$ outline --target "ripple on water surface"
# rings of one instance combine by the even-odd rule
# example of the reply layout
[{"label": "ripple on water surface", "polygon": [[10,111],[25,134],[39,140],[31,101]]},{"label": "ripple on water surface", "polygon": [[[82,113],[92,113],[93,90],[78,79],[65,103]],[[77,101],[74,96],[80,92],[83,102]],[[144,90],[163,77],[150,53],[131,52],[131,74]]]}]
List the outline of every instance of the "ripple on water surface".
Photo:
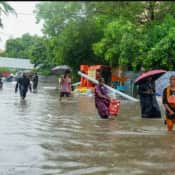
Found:
[{"label": "ripple on water surface", "polygon": [[168,175],[175,171],[174,163],[175,163],[174,153],[175,147],[175,140],[174,133],[167,133],[162,119],[141,119],[139,116],[139,104],[132,103],[125,100],[121,102],[121,108],[119,116],[114,120],[104,120],[100,119],[94,106],[94,102],[92,97],[75,97],[69,102],[64,101],[59,103],[59,95],[55,87],[58,78],[48,79],[41,79],[38,92],[34,94],[29,92],[25,101],[20,100],[19,95],[14,93],[14,84],[9,83],[5,83],[3,88],[0,92],[0,101],[1,105],[0,110],[1,114],[0,131],[0,174],[9,175],[84,175],[113,175],[117,174],[124,175],[128,174],[133,175],[157,175],[164,174]]}]

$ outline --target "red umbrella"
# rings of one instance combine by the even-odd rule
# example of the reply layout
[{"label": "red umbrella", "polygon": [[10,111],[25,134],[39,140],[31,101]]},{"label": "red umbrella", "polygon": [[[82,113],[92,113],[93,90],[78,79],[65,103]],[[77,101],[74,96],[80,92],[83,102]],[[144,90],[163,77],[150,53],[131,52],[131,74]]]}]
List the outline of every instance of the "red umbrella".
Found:
[{"label": "red umbrella", "polygon": [[163,74],[167,72],[167,71],[160,69],[156,69],[158,70],[151,70],[141,74],[135,81],[136,84],[142,83],[143,81],[150,77],[154,78],[152,79],[155,80],[161,76]]}]

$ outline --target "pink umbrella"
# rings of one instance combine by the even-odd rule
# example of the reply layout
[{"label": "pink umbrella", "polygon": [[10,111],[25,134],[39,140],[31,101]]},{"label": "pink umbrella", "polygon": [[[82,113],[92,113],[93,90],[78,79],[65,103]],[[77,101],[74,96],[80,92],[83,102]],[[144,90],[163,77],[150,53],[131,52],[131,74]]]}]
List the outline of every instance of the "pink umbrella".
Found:
[{"label": "pink umbrella", "polygon": [[156,69],[158,70],[151,70],[141,74],[135,81],[136,84],[142,83],[143,81],[150,77],[154,78],[152,79],[155,80],[161,76],[163,74],[167,72],[167,71],[160,69]]}]

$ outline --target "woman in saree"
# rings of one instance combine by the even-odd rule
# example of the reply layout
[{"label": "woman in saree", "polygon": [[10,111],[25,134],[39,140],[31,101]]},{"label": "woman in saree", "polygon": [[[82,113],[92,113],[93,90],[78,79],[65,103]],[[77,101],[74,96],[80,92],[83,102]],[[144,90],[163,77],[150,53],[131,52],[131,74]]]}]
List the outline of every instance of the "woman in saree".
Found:
[{"label": "woman in saree", "polygon": [[99,84],[95,86],[95,105],[99,114],[101,118],[106,119],[111,118],[109,114],[109,111],[110,99],[107,95],[107,89],[104,85],[104,78],[101,77],[99,80]]}]

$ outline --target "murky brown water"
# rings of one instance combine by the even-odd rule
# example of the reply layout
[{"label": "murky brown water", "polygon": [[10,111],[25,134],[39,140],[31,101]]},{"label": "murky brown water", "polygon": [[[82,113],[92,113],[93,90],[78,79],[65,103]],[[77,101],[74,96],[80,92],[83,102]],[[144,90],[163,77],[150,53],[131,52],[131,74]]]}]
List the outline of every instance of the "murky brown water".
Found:
[{"label": "murky brown water", "polygon": [[18,94],[14,94],[14,84],[8,83],[4,84],[4,89],[0,91],[0,120],[0,175],[118,175],[175,175],[175,132],[171,133],[167,133],[166,129],[163,123],[162,119],[141,119],[139,116],[139,106],[134,103],[123,101],[119,115],[116,120],[102,120],[99,118],[94,105],[92,97],[77,97],[68,103],[64,102],[60,103],[58,100],[58,94],[56,90],[47,88],[56,85],[48,79],[40,82],[38,94],[28,93],[26,101],[21,101]]}]

